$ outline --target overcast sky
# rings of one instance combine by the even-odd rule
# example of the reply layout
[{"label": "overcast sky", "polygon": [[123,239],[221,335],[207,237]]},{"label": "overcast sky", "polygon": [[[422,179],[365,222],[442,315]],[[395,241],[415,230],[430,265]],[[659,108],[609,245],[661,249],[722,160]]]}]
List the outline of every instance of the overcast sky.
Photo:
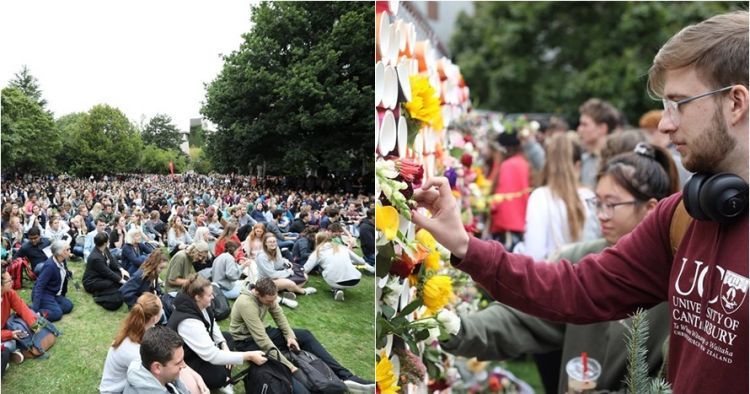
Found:
[{"label": "overcast sky", "polygon": [[36,78],[49,107],[56,117],[73,112],[87,112],[94,104],[105,103],[120,109],[132,122],[139,123],[143,116],[147,120],[159,112],[169,115],[180,129],[188,130],[190,118],[198,117],[201,104],[205,97],[204,84],[214,79],[223,66],[220,56],[238,49],[242,40],[241,34],[250,30],[250,4],[258,1],[242,0],[160,0],[156,1],[134,0],[125,1],[77,0],[11,0],[0,2],[0,86],[5,87],[24,64]]}]

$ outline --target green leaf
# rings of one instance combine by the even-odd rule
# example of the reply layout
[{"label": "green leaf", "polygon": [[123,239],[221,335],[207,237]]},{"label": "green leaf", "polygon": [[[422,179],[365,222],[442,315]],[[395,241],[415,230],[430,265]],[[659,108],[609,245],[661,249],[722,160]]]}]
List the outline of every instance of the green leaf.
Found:
[{"label": "green leaf", "polygon": [[405,317],[423,305],[423,302],[421,298],[417,298],[411,302],[399,312],[397,316],[400,317]]},{"label": "green leaf", "polygon": [[416,341],[423,341],[427,339],[430,335],[428,330],[420,330],[415,333],[414,337]]},{"label": "green leaf", "polygon": [[381,306],[382,313],[385,318],[389,320],[394,316],[396,312],[393,308],[385,304]]}]

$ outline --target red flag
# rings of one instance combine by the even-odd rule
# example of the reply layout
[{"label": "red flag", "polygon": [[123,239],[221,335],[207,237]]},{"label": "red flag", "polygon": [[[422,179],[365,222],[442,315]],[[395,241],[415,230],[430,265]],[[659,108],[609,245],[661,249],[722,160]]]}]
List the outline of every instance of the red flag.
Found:
[{"label": "red flag", "polygon": [[174,175],[174,166],[172,161],[170,159],[169,165],[170,175]]}]

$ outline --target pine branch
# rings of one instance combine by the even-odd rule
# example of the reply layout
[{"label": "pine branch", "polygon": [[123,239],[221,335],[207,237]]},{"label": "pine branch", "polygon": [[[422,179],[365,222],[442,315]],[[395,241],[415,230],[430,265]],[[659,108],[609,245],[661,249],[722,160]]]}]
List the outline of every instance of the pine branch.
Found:
[{"label": "pine branch", "polygon": [[645,317],[647,313],[639,308],[632,317],[631,326],[628,331],[626,340],[627,344],[626,346],[628,354],[627,359],[628,366],[625,381],[628,393],[639,394],[647,392],[649,385],[647,358],[647,352],[645,344],[648,338],[648,322]]},{"label": "pine branch", "polygon": [[655,394],[671,394],[671,386],[662,378],[658,378],[650,379],[648,375],[648,367],[647,360],[648,350],[646,345],[649,335],[648,328],[647,312],[642,309],[638,309],[631,317],[631,326],[628,331],[626,339],[626,346],[628,354],[627,359],[628,366],[624,381],[626,386],[626,392],[634,394],[646,393]]}]

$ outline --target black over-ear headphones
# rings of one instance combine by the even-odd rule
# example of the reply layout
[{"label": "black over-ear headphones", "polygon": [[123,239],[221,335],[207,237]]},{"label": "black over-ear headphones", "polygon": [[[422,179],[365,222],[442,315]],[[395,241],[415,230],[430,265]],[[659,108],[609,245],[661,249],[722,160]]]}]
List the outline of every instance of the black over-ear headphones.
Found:
[{"label": "black over-ear headphones", "polygon": [[684,187],[682,196],[686,210],[692,218],[702,221],[712,221],[724,224],[728,224],[746,215],[748,204],[748,184],[740,177],[734,174],[726,173],[711,174],[694,174]]}]

